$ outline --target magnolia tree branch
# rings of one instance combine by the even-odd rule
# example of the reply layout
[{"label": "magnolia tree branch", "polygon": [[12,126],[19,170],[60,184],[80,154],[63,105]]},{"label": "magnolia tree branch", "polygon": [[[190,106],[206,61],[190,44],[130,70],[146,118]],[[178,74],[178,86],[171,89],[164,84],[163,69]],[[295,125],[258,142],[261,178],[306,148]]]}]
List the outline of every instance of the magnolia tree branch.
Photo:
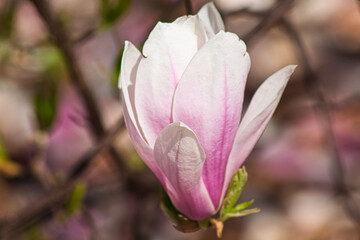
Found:
[{"label": "magnolia tree branch", "polygon": [[104,130],[100,116],[100,112],[96,101],[87,85],[85,80],[82,74],[74,53],[74,49],[71,40],[67,36],[60,25],[56,23],[49,7],[46,0],[30,0],[35,6],[41,17],[44,21],[46,25],[56,44],[62,52],[66,60],[67,67],[71,79],[78,91],[82,98],[90,116],[94,129],[96,136],[100,136],[104,134]]},{"label": "magnolia tree branch", "polygon": [[125,128],[125,124],[123,118],[121,118],[112,130],[100,140],[98,144],[90,150],[81,158],[77,161],[77,164],[73,169],[70,174],[70,179],[76,179],[80,177],[80,176],[84,171],[90,164],[92,159],[102,150],[110,146],[111,148],[111,145],[116,136]]},{"label": "magnolia tree branch", "polygon": [[72,172],[70,180],[62,186],[47,193],[45,197],[40,200],[24,210],[18,215],[8,220],[4,223],[0,224],[0,239],[6,239],[18,231],[23,229],[32,224],[40,220],[59,209],[61,209],[67,201],[72,191],[77,179],[79,178],[82,172],[80,169],[85,169],[82,165],[86,164],[88,165],[92,159],[94,159],[101,151],[110,146],[114,139],[124,127],[124,123],[121,118],[112,130],[107,134],[92,148],[87,152],[78,160],[78,164]]},{"label": "magnolia tree branch", "polygon": [[[28,227],[45,219],[50,216],[55,212],[63,208],[67,203],[77,181],[81,176],[82,171],[77,170],[80,169],[84,169],[80,165],[87,163],[87,164],[105,149],[108,148],[116,136],[122,131],[124,123],[122,118],[118,123],[92,148],[87,152],[78,160],[79,164],[71,174],[72,178],[66,183],[60,187],[47,192],[45,197],[34,203],[29,207],[25,209],[19,214],[3,222],[0,222],[0,239],[5,240],[9,239],[14,239],[13,236]],[[126,176],[123,176],[123,180],[119,181],[124,190],[135,196],[140,202],[144,201],[145,197],[159,189],[158,186],[149,183],[147,179],[139,178],[138,174],[133,174],[132,172],[128,171]],[[143,219],[139,218],[135,218],[136,222],[132,224],[128,222],[132,227],[129,231],[137,232],[137,224]],[[92,191],[91,187],[89,190],[89,194],[96,194],[96,190]],[[141,212],[137,212],[136,214],[141,214]]]},{"label": "magnolia tree branch", "polygon": [[[89,115],[90,120],[92,124],[94,133],[98,139],[102,137],[105,133],[105,129],[103,125],[101,117],[101,113],[98,107],[96,100],[86,82],[84,78],[74,52],[74,47],[72,42],[60,25],[54,19],[48,4],[45,0],[30,0],[35,6],[41,17],[44,21],[47,26],[49,31],[58,47],[63,53],[69,74],[71,80],[77,89],[82,98]],[[115,160],[115,162],[119,167],[119,169],[126,169],[121,157],[111,145],[110,149],[110,153]]]},{"label": "magnolia tree branch", "polygon": [[268,11],[265,14],[258,24],[249,32],[244,36],[242,38],[246,43],[250,42],[255,37],[259,35],[259,33],[268,31],[272,26],[278,22],[285,13],[289,10],[292,5],[294,1],[295,0],[280,0]]},{"label": "magnolia tree branch", "polygon": [[63,54],[68,68],[70,78],[77,89],[83,100],[92,124],[94,132],[98,140],[98,144],[88,151],[83,157],[78,160],[74,169],[70,174],[69,180],[62,186],[52,191],[39,201],[23,211],[18,215],[0,225],[0,235],[2,240],[13,234],[17,231],[15,230],[21,229],[41,219],[60,208],[65,204],[74,186],[75,182],[87,168],[95,157],[105,148],[110,147],[110,152],[118,165],[120,164],[119,169],[123,171],[124,176],[126,172],[126,168],[116,151],[111,145],[113,139],[120,131],[124,129],[124,123],[122,119],[117,123],[115,128],[107,134],[101,120],[101,115],[97,103],[82,74],[74,52],[74,48],[72,43],[60,26],[54,20],[49,7],[45,0],[30,0],[35,6],[47,26],[49,31],[52,36],[54,41]]},{"label": "magnolia tree branch", "polygon": [[68,184],[65,186],[63,186],[61,190],[58,189],[53,191],[44,198],[41,199],[30,207],[27,208],[18,215],[8,220],[0,226],[0,239],[4,240],[11,239],[15,239],[11,237],[19,231],[23,230],[28,227],[34,223],[47,216],[52,212],[55,211],[63,206],[65,202],[65,199],[68,199],[73,188],[74,184]]}]

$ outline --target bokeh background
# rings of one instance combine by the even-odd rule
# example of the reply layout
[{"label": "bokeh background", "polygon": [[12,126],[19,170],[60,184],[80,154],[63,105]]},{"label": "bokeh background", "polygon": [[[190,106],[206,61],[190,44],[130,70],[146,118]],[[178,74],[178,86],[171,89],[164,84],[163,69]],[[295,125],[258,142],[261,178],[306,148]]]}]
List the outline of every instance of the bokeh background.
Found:
[{"label": "bokeh background", "polygon": [[[121,101],[117,83],[124,40],[130,40],[140,49],[157,21],[171,21],[191,11],[195,13],[207,0],[193,0],[191,9],[181,0],[0,0],[0,227],[1,239],[27,239],[34,240],[57,239],[81,240],[90,239],[140,239],[216,239],[215,229],[210,229],[188,234],[177,232],[160,209],[161,191],[159,183],[134,150],[122,121]],[[252,62],[245,98],[247,104],[260,83],[277,70],[291,63],[298,66],[268,127],[245,164],[249,174],[249,180],[240,201],[255,199],[254,206],[261,208],[261,213],[226,221],[222,239],[261,240],[360,240],[360,11],[359,0],[214,0],[224,19],[227,31],[234,32],[246,41]]]}]

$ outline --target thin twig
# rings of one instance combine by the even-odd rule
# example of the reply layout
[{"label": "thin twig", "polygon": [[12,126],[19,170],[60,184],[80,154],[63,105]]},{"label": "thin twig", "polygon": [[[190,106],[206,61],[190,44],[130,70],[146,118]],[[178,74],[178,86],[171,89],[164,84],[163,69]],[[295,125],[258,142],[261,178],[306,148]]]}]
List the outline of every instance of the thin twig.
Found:
[{"label": "thin twig", "polygon": [[294,0],[279,0],[269,11],[268,10],[264,16],[256,26],[249,32],[244,36],[241,38],[247,43],[251,40],[261,32],[264,32],[268,30],[281,19],[281,18],[290,8]]},{"label": "thin twig", "polygon": [[[43,19],[47,26],[49,31],[53,37],[55,42],[59,48],[63,53],[66,60],[67,67],[72,81],[76,87],[83,100],[89,115],[93,128],[95,134],[98,139],[102,138],[106,131],[103,125],[101,117],[101,113],[98,107],[98,105],[92,93],[85,80],[81,71],[74,52],[74,47],[72,42],[63,30],[61,26],[58,25],[54,19],[50,9],[46,1],[44,0],[30,0],[34,4],[40,15]],[[114,147],[110,146],[109,151],[114,160],[115,163],[122,172],[125,172],[126,166],[123,164],[123,160]]]},{"label": "thin twig", "polygon": [[78,160],[76,165],[71,172],[69,176],[70,176],[69,179],[75,179],[79,178],[79,177],[89,165],[94,157],[95,156],[101,151],[105,149],[106,149],[106,147],[110,146],[114,139],[118,134],[120,131],[124,129],[125,125],[123,118],[121,118],[117,124],[116,124],[114,129],[110,131],[108,135],[107,135],[94,147],[90,150]]},{"label": "thin twig", "polygon": [[34,203],[31,207],[27,208],[18,215],[8,220],[4,223],[0,225],[0,239],[4,239],[14,234],[17,230],[22,229],[42,219],[47,216],[51,213],[61,208],[66,202],[73,188],[76,181],[80,176],[81,171],[79,169],[85,165],[89,164],[91,160],[95,158],[101,151],[109,146],[115,137],[123,128],[124,121],[121,119],[112,130],[99,141],[97,145],[92,148],[82,156],[79,160],[79,164],[72,173],[72,178],[65,184],[60,188],[54,190],[47,194],[47,196],[40,201]]},{"label": "thin twig", "polygon": [[69,73],[71,79],[78,91],[81,96],[88,111],[93,125],[96,136],[101,136],[105,133],[100,116],[100,112],[96,101],[93,96],[82,74],[74,53],[74,49],[72,43],[65,33],[60,25],[56,23],[50,10],[49,6],[45,0],[30,0],[35,6],[46,25],[56,44],[64,55]]},{"label": "thin twig", "polygon": [[48,194],[46,198],[42,198],[40,201],[36,202],[30,207],[25,209],[18,215],[9,220],[5,223],[0,226],[0,239],[12,239],[13,234],[14,234],[20,230],[22,230],[43,218],[49,215],[50,213],[59,209],[64,205],[66,199],[68,199],[73,188],[74,184],[67,184],[69,185],[63,186],[61,190],[57,189]]}]

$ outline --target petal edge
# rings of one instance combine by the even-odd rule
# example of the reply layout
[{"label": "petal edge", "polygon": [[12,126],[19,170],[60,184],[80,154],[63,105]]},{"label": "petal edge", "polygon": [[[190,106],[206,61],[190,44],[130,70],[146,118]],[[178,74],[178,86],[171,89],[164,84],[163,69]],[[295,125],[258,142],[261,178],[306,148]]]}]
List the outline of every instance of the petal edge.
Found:
[{"label": "petal edge", "polygon": [[172,191],[168,191],[168,194],[176,208],[190,218],[194,220],[201,220],[213,214],[215,209],[202,179],[202,171],[206,156],[194,132],[184,124],[180,122],[175,122],[167,126],[159,135],[155,143],[154,152],[154,156],[160,168],[168,179],[168,183]]},{"label": "petal edge", "polygon": [[266,126],[274,112],[279,102],[283,92],[291,75],[295,71],[296,65],[290,65],[281,69],[265,80],[255,93],[245,114],[239,125],[231,152],[226,170],[224,186],[222,195],[223,197],[233,174],[236,172],[248,156],[256,143],[261,136]]}]

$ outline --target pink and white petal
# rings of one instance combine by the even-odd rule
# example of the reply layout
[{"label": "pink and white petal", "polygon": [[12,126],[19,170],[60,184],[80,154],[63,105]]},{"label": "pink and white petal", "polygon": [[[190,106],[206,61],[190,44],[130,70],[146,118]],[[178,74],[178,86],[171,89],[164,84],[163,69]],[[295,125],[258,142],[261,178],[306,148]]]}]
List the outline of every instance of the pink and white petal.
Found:
[{"label": "pink and white petal", "polygon": [[123,53],[121,67],[122,67],[119,79],[119,87],[123,94],[123,102],[128,110],[130,120],[132,121],[136,130],[141,134],[140,129],[137,122],[137,117],[134,102],[134,88],[136,80],[136,74],[140,60],[143,58],[141,54],[137,48],[129,41],[125,41],[124,51]]},{"label": "pink and white petal", "polygon": [[179,80],[188,64],[204,40],[193,31],[197,27],[190,24],[176,24],[158,23],[150,35],[144,46],[143,52],[145,56],[140,62],[137,74],[137,80],[135,86],[135,106],[138,116],[139,124],[142,128],[146,141],[153,147],[157,136],[163,128],[172,122],[171,117],[171,110],[173,95]]},{"label": "pink and white petal", "polygon": [[154,149],[154,156],[160,168],[164,173],[172,187],[172,191],[167,191],[175,207],[181,212],[193,220],[201,220],[216,212],[202,179],[202,171],[206,156],[194,132],[184,124],[180,122],[176,122],[167,126],[159,135],[156,141]]},{"label": "pink and white petal", "polygon": [[121,90],[122,94],[122,98],[123,112],[125,121],[128,131],[133,143],[135,148],[141,157],[149,167],[155,174],[161,182],[164,182],[164,177],[153,158],[153,152],[149,145],[145,141],[141,133],[141,129],[137,122],[137,117],[136,112],[134,108],[134,87],[136,79],[136,73],[139,63],[142,58],[141,54],[134,45],[130,42],[126,41],[122,60],[122,67],[119,82],[119,86]]},{"label": "pink and white petal", "polygon": [[261,85],[255,93],[237,131],[232,150],[230,154],[226,172],[226,179],[224,184],[223,193],[224,195],[229,182],[233,175],[243,163],[248,156],[265,129],[278,104],[289,79],[297,66],[291,65],[283,68],[272,75]]},{"label": "pink and white petal", "polygon": [[211,2],[204,5],[197,14],[202,22],[210,39],[212,37],[222,30],[224,31],[225,29],[224,23],[222,19],[220,14],[216,8],[213,2]]},{"label": "pink and white petal", "polygon": [[158,166],[156,161],[155,161],[153,153],[153,149],[145,142],[141,136],[137,131],[134,125],[129,116],[128,110],[123,102],[123,113],[128,132],[135,148],[137,152],[142,159],[155,175],[163,185],[166,185],[167,180],[165,175],[164,174]]},{"label": "pink and white petal", "polygon": [[187,15],[177,18],[173,23],[169,23],[172,25],[176,24],[181,26],[194,33],[198,38],[198,49],[199,49],[208,41],[208,37],[207,30],[204,25],[203,21],[200,19],[198,15]]},{"label": "pink and white petal", "polygon": [[203,179],[211,197],[215,207],[219,206],[224,179],[227,161],[240,120],[243,98],[245,84],[250,65],[250,59],[247,53],[245,44],[234,34],[221,32],[207,42],[196,54],[185,71],[180,81],[174,96],[173,111],[173,120],[183,122],[191,128],[196,134],[207,156],[203,172]]}]

